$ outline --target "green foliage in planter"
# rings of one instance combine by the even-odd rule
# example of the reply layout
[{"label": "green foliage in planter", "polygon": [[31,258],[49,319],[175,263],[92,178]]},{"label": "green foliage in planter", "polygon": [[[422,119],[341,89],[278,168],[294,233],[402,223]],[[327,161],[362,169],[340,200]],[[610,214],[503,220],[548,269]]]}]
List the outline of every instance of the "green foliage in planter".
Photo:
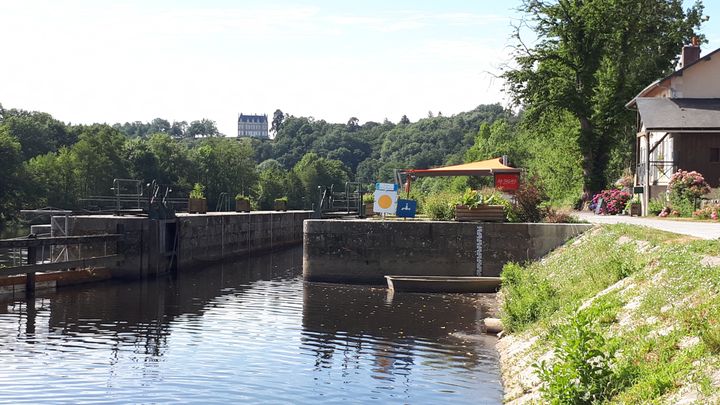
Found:
[{"label": "green foliage in planter", "polygon": [[238,201],[242,201],[242,200],[250,202],[250,198],[249,197],[242,194],[238,194],[235,196],[235,200]]},{"label": "green foliage in planter", "polygon": [[449,221],[453,219],[455,215],[454,201],[455,201],[457,197],[454,193],[442,192],[429,195],[423,200],[422,209],[424,214],[428,215],[429,218],[433,220],[438,220]]},{"label": "green foliage in planter", "polygon": [[204,188],[202,184],[200,183],[195,183],[192,190],[189,195],[190,198],[197,199],[201,199],[205,198],[204,195]]},{"label": "green foliage in planter", "polygon": [[370,203],[374,203],[374,194],[370,193],[368,194],[364,194],[362,198],[363,203],[366,204]]},{"label": "green foliage in planter", "polygon": [[282,197],[274,199],[275,202],[278,203],[286,203],[286,205],[288,201],[288,197],[287,196],[283,196],[285,197]]}]

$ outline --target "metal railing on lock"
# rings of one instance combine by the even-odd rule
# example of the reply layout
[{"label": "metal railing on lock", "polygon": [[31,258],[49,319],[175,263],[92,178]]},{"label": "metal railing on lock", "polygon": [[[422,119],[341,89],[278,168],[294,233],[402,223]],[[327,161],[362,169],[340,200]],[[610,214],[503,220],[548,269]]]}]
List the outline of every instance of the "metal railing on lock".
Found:
[{"label": "metal railing on lock", "polygon": [[[26,289],[30,294],[34,289],[36,272],[64,271],[69,270],[96,267],[113,267],[125,257],[118,250],[117,244],[123,240],[124,234],[100,234],[96,235],[63,236],[55,237],[26,237],[0,240],[0,250],[10,250],[12,256],[20,259],[23,263],[14,263],[9,267],[0,267],[0,276],[28,275]],[[83,247],[85,247],[85,254],[90,253],[88,257],[83,257]],[[109,247],[110,242],[115,247]],[[63,257],[67,260],[59,260]]]}]

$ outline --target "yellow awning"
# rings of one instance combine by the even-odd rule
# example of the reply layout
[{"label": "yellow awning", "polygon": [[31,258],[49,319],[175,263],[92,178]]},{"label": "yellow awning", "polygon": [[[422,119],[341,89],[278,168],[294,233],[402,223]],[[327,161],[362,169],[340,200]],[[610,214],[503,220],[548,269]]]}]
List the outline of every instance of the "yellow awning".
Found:
[{"label": "yellow awning", "polygon": [[409,169],[402,171],[402,173],[419,177],[444,176],[491,176],[497,173],[520,173],[521,169],[511,167],[503,164],[501,158],[495,158],[487,160],[457,165],[441,167],[429,169]]}]

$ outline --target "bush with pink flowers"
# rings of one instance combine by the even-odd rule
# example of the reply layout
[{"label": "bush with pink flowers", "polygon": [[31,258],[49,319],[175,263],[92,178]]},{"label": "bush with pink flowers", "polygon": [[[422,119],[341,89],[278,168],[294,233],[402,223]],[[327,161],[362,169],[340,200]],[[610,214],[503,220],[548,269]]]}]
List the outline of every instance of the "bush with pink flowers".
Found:
[{"label": "bush with pink flowers", "polygon": [[599,193],[594,195],[590,206],[593,211],[598,212],[597,208],[602,198],[603,205],[600,208],[599,212],[603,214],[614,215],[621,213],[625,207],[627,203],[631,198],[630,193],[621,190],[613,189],[604,190]]},{"label": "bush with pink flowers", "polygon": [[695,171],[689,171],[679,170],[671,176],[668,187],[670,200],[672,208],[680,212],[680,216],[690,216],[696,208],[696,200],[703,195],[708,193],[710,190],[709,186],[702,175]]}]

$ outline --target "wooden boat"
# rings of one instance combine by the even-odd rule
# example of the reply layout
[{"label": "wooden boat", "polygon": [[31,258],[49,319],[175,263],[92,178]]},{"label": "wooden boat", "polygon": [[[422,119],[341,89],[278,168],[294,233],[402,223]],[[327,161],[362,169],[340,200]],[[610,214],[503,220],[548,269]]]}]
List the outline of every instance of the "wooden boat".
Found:
[{"label": "wooden boat", "polygon": [[452,293],[495,293],[500,287],[501,281],[500,277],[451,276],[415,276],[385,275],[389,290],[404,292]]}]

